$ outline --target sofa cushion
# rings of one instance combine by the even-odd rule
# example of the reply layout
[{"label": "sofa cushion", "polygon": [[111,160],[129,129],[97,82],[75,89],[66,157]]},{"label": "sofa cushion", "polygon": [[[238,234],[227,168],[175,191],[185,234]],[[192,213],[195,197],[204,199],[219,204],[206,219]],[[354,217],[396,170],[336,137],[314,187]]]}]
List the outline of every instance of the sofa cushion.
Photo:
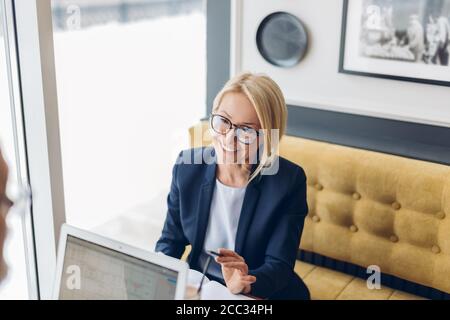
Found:
[{"label": "sofa cushion", "polygon": [[280,155],[302,166],[305,170],[308,180],[308,199],[309,211],[301,241],[301,249],[364,267],[378,265],[383,273],[393,275],[426,286],[450,293],[450,191],[450,167],[437,164],[293,137],[285,136],[280,144]]},{"label": "sofa cushion", "polygon": [[295,272],[302,278],[309,289],[313,300],[420,300],[424,298],[383,286],[379,289],[369,289],[364,280],[340,272],[325,268],[316,266],[302,261],[297,261],[295,267]]},{"label": "sofa cushion", "polygon": [[340,272],[325,268],[315,266],[307,264],[308,263],[297,261],[295,271],[301,266],[300,268],[305,268],[304,265],[314,266],[305,276],[301,276],[307,287],[310,289],[311,299],[316,300],[335,300],[338,296],[351,281],[354,277]]}]

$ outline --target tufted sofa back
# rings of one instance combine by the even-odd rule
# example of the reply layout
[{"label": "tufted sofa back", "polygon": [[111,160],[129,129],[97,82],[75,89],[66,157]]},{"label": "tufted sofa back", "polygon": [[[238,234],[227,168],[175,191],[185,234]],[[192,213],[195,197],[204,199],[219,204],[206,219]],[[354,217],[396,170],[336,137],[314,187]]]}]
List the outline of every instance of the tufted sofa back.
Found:
[{"label": "tufted sofa back", "polygon": [[[308,203],[310,210],[306,219],[300,247],[304,250],[364,267],[375,265],[379,266],[382,272],[446,292],[450,294],[450,167],[442,165],[304,139],[286,135],[280,145],[280,155],[304,167],[308,180]],[[210,144],[210,137],[206,134],[203,139],[191,141],[193,146]],[[195,130],[199,133],[208,128],[204,124],[191,129],[191,137]]]},{"label": "tufted sofa back", "polygon": [[302,166],[308,176],[308,202],[310,210],[306,221],[301,243],[301,249],[365,267],[376,265],[380,267],[382,272],[450,293],[450,167],[373,152],[291,137],[285,137],[282,143],[280,152],[282,156]]}]

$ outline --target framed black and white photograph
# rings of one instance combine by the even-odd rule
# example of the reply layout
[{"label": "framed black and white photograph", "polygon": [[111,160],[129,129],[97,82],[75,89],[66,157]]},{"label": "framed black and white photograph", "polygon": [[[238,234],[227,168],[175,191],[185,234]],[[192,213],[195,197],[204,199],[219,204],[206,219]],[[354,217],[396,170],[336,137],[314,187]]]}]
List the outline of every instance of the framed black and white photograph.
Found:
[{"label": "framed black and white photograph", "polygon": [[450,86],[450,65],[449,61],[450,43],[450,0],[344,0],[340,62],[339,72],[344,73],[440,85]]}]

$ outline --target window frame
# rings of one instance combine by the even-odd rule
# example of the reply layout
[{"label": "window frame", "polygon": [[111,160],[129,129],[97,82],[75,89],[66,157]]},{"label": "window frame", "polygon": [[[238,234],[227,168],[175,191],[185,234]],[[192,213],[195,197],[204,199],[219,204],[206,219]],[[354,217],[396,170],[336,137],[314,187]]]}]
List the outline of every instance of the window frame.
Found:
[{"label": "window frame", "polygon": [[31,299],[51,299],[52,295],[56,265],[58,241],[61,227],[66,222],[63,172],[59,116],[53,35],[53,21],[51,0],[0,0],[0,4],[6,8],[5,15],[9,16],[8,23],[8,44],[11,91],[12,106],[14,114],[15,142],[18,149],[20,174],[19,181],[30,185],[33,195],[32,209],[26,220],[25,227],[29,295]]},{"label": "window frame", "polygon": [[14,117],[15,136],[20,171],[19,181],[29,184],[33,193],[32,210],[26,217],[24,225],[29,291],[30,299],[51,299],[55,274],[57,245],[61,226],[65,221],[65,209],[58,110],[53,42],[51,0],[1,0],[5,10],[8,28],[7,48],[9,60],[12,109]]},{"label": "window frame", "polygon": [[[15,24],[12,3],[12,1],[0,0],[0,5],[3,23],[0,28],[3,28],[4,36],[3,40],[5,52],[6,74],[8,82],[8,88],[11,118],[10,119],[13,132],[13,141],[15,153],[14,156],[16,170],[16,174],[15,178],[21,187],[29,184],[28,170],[23,122],[22,106],[20,95],[20,84],[15,36]],[[33,299],[38,299],[39,295],[35,254],[35,249],[33,223],[31,208],[28,209],[21,221],[22,227],[22,234],[24,243],[27,283],[28,298]]]}]

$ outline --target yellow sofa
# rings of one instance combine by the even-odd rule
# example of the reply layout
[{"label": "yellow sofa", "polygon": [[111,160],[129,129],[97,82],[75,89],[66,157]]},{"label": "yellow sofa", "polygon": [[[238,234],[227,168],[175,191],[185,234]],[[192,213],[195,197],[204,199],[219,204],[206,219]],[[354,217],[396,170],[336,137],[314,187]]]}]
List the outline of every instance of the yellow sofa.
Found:
[{"label": "yellow sofa", "polygon": [[[280,144],[280,155],[304,167],[308,180],[308,200],[309,210],[301,241],[299,258],[309,262],[297,260],[295,269],[309,287],[313,299],[397,299],[450,298],[450,167],[442,165],[294,137],[285,136]],[[393,288],[383,284],[380,289],[369,289],[365,280],[361,278],[369,266],[378,266],[383,274],[382,280],[389,283]],[[192,147],[211,144],[207,123],[204,122],[190,129]],[[421,295],[406,293],[398,288]]]}]

